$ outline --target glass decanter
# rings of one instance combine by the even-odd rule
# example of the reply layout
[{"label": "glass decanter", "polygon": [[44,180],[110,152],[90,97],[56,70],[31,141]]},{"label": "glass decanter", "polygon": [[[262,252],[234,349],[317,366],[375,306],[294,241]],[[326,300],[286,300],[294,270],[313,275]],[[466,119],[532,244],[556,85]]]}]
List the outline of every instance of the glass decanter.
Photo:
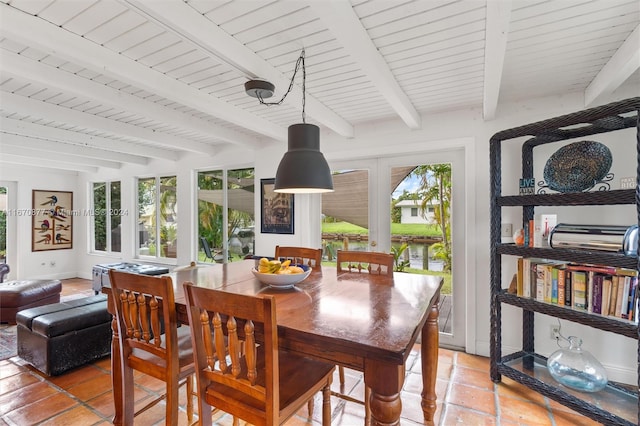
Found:
[{"label": "glass decanter", "polygon": [[589,352],[581,348],[582,340],[578,337],[574,336],[570,336],[566,339],[569,343],[569,347],[560,349],[551,354],[547,361],[547,366],[550,373],[555,380],[568,387],[579,391],[590,392],[596,392],[603,389],[606,385],[608,381],[606,371],[600,362]]}]

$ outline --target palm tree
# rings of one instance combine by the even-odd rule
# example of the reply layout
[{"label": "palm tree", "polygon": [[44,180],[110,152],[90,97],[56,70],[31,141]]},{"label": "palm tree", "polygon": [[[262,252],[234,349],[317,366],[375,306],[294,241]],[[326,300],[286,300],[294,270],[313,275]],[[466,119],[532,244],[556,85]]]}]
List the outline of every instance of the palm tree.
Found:
[{"label": "palm tree", "polygon": [[442,242],[434,244],[432,248],[435,257],[443,261],[445,271],[451,272],[451,236],[450,225],[451,183],[451,164],[434,164],[417,166],[412,173],[420,178],[419,198],[422,199],[421,210],[425,211],[428,205],[437,203],[438,207],[434,213],[435,219],[441,230]]}]

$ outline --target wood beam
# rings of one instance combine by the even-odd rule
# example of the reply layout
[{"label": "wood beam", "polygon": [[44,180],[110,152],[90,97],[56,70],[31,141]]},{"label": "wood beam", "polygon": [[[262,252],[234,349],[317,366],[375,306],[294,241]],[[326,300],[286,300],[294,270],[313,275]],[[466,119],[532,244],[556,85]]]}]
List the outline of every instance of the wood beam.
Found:
[{"label": "wood beam", "polygon": [[512,6],[511,0],[492,1],[488,0],[486,6],[484,62],[485,66],[484,73],[483,104],[483,116],[485,121],[494,119],[497,107],[506,52],[506,46],[508,37]]},{"label": "wood beam", "polygon": [[0,164],[15,165],[25,165],[34,166],[40,168],[45,168],[67,170],[81,172],[95,173],[98,171],[98,167],[75,164],[67,162],[53,161],[42,160],[42,159],[25,156],[3,153],[0,159]]},{"label": "wood beam", "polygon": [[0,133],[2,136],[0,142],[0,151],[5,153],[39,159],[43,162],[54,161],[67,162],[75,164],[116,169],[121,168],[121,163],[97,158],[84,157],[77,149],[75,153],[71,152],[57,151],[50,149],[41,149],[33,144],[38,143],[42,146],[48,145],[52,142],[47,141],[37,140],[14,134]]},{"label": "wood beam", "polygon": [[640,23],[602,68],[585,90],[585,107],[589,107],[594,106],[600,98],[610,95],[634,73],[640,68]]},{"label": "wood beam", "polygon": [[[40,18],[27,14],[4,3],[0,3],[0,12],[3,16],[3,24],[0,28],[0,35],[36,48],[55,57],[61,58],[96,72],[143,89],[181,104],[277,140],[286,141],[288,131],[284,128],[199,90],[165,75],[102,46],[67,31]],[[97,64],[109,64],[101,66]]]},{"label": "wood beam", "polygon": [[410,129],[417,129],[421,127],[421,119],[420,115],[398,83],[386,62],[372,41],[349,2],[345,1],[333,1],[327,2],[309,1],[309,5],[345,49],[358,63],[361,69],[375,85],[378,90]]},{"label": "wood beam", "polygon": [[258,139],[224,127],[210,123],[190,115],[173,110],[169,110],[161,105],[147,101],[136,96],[73,74],[45,64],[5,50],[0,50],[0,61],[2,65],[2,75],[18,78],[21,82],[24,79],[52,88],[60,89],[66,94],[72,94],[84,99],[90,99],[118,110],[123,109],[166,124],[209,136],[213,139],[218,139],[250,148],[258,147]]},{"label": "wood beam", "polygon": [[[160,2],[151,3],[138,0],[124,0],[129,4],[145,15],[180,37],[240,71],[248,77],[253,78],[259,77],[267,79],[278,87],[288,87],[290,83],[290,77],[283,76],[281,72],[237,40],[195,10],[182,0],[168,0]],[[313,97],[306,93],[306,113],[322,124],[345,137],[354,137],[354,130],[351,124]],[[298,110],[302,110],[301,98],[302,92],[299,86],[295,85],[285,102]]]},{"label": "wood beam", "polygon": [[144,128],[126,123],[116,121],[49,103],[9,93],[3,91],[2,98],[2,105],[10,110],[23,115],[40,118],[44,118],[61,123],[71,123],[75,125],[82,126],[132,138],[134,138],[156,147],[160,146],[177,151],[191,151],[203,154],[213,155],[219,151],[212,146]]}]

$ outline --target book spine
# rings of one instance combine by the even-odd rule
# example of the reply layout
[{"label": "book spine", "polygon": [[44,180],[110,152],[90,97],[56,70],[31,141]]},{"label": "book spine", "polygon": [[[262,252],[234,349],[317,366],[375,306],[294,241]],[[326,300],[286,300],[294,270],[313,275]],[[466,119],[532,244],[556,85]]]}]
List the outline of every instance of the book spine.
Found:
[{"label": "book spine", "polygon": [[586,299],[587,295],[587,291],[586,284],[587,284],[586,273],[582,271],[574,271],[572,274],[573,298],[573,307],[578,310],[582,310],[586,311],[587,307]]},{"label": "book spine", "polygon": [[524,292],[523,287],[523,258],[518,258],[517,261],[517,283],[516,292],[517,296],[522,297],[523,297]]},{"label": "book spine", "polygon": [[592,313],[593,311],[593,306],[592,302],[593,294],[593,279],[595,272],[593,271],[588,271],[587,274],[587,285],[586,304],[587,312]]},{"label": "book spine", "polygon": [[597,314],[601,314],[602,300],[603,280],[603,276],[599,274],[594,274],[592,281],[592,296],[591,298],[592,312]]},{"label": "book spine", "polygon": [[539,263],[536,267],[536,300],[543,302],[545,295],[545,265]]},{"label": "book spine", "polygon": [[566,270],[563,268],[557,268],[557,286],[558,290],[557,299],[557,303],[560,305],[565,305],[565,290]]},{"label": "book spine", "polygon": [[618,293],[620,276],[615,275],[613,276],[612,277],[612,288],[610,304],[609,312],[608,316],[616,316],[616,310]]},{"label": "book spine", "polygon": [[523,284],[522,282],[523,287],[522,292],[523,290],[523,297],[527,298],[531,298],[531,281],[530,276],[531,272],[530,263],[530,259],[524,258],[522,261],[522,266],[523,272],[522,270],[523,278],[522,276]]},{"label": "book spine", "polygon": [[558,283],[558,268],[556,267],[552,267],[551,270],[551,303],[556,304],[558,303],[559,296]]},{"label": "book spine", "polygon": [[634,320],[634,303],[636,296],[638,285],[638,281],[637,277],[632,277],[630,286],[631,286],[629,297],[628,310],[628,319],[630,320]]},{"label": "book spine", "polygon": [[620,310],[620,318],[627,319],[628,317],[628,300],[631,284],[631,277],[625,275],[624,280],[624,285],[622,293],[622,298]]},{"label": "book spine", "polygon": [[567,306],[571,307],[573,298],[572,297],[572,271],[568,270],[565,270],[565,292],[564,305]]}]

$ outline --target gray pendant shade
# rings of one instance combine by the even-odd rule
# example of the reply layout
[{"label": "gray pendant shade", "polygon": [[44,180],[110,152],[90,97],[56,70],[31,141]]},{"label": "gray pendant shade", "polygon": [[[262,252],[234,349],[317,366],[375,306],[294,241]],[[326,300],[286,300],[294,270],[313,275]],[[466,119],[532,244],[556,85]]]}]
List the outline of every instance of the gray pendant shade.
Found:
[{"label": "gray pendant shade", "polygon": [[333,191],[333,182],[329,166],[319,148],[319,128],[313,124],[302,123],[288,126],[288,150],[284,155],[277,169],[275,180],[274,191],[282,193],[320,193]]}]

